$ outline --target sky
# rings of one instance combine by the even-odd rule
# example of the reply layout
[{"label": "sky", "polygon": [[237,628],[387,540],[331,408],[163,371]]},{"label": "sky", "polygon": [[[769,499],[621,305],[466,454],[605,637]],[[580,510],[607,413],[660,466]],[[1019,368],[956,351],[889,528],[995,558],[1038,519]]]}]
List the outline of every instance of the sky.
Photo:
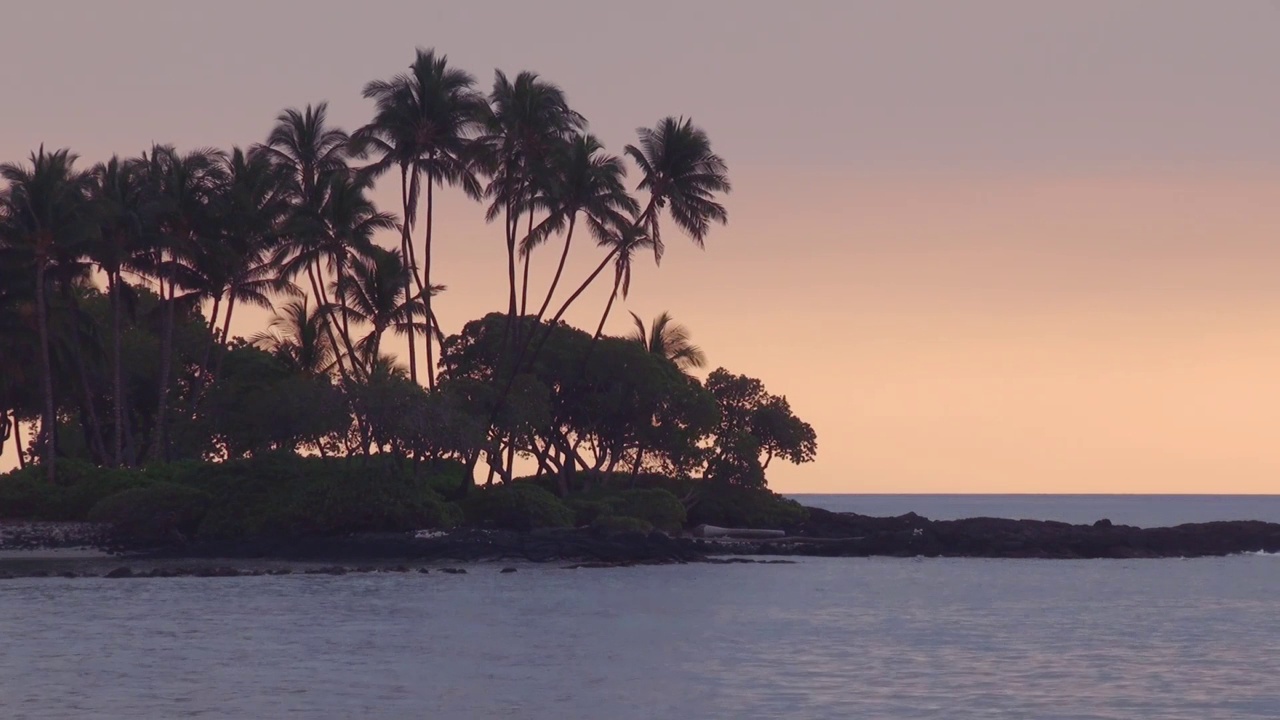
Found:
[{"label": "sky", "polygon": [[[670,232],[662,265],[642,264],[609,331],[626,332],[632,311],[647,319],[666,309],[685,324],[716,366],[759,377],[819,432],[818,460],[806,466],[771,465],[770,485],[784,492],[1280,493],[1280,73],[1280,4],[1269,0],[1080,2],[735,2],[723,1],[423,3],[419,0],[189,3],[129,1],[96,4],[49,0],[6,7],[0,27],[0,159],[22,159],[38,145],[74,148],[87,164],[166,141],[187,148],[261,142],[280,109],[328,99],[334,123],[353,129],[371,117],[361,86],[407,69],[416,47],[433,47],[489,87],[494,69],[531,70],[560,85],[613,153],[665,115],[687,115],[706,130],[730,168],[729,225],[713,229],[704,251]],[[501,226],[485,225],[480,206],[447,191],[439,203],[433,278],[449,287],[436,303],[446,333],[506,303],[505,256]],[[593,328],[607,297],[603,283],[565,318]],[[569,266],[569,278],[583,278],[600,256],[584,246]],[[387,182],[374,195],[388,210],[398,206],[398,189]],[[535,258],[535,277],[546,287],[550,256]],[[244,315],[244,334],[263,318]]]}]

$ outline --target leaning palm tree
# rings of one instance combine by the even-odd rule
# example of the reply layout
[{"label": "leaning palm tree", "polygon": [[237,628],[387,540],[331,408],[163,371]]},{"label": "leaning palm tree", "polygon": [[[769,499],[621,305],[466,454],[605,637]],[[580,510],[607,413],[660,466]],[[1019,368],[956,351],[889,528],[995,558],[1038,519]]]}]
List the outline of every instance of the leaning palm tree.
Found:
[{"label": "leaning palm tree", "polygon": [[620,159],[604,152],[601,143],[591,134],[577,134],[552,158],[550,180],[541,193],[533,198],[533,207],[547,211],[548,215],[520,244],[520,254],[526,261],[533,249],[547,240],[553,232],[565,229],[565,239],[555,273],[537,315],[539,320],[545,315],[562,275],[569,253],[578,217],[582,215],[596,239],[607,238],[614,229],[627,223],[626,215],[639,212],[638,202],[628,194],[623,181],[627,170]]},{"label": "leaning palm tree", "polygon": [[290,280],[304,272],[307,276],[316,307],[330,304],[325,292],[325,278],[316,247],[323,241],[316,227],[316,219],[324,202],[325,190],[331,178],[350,174],[347,162],[349,135],[343,130],[328,124],[326,101],[302,109],[288,108],[280,114],[265,144],[255,146],[255,150],[265,154],[287,174],[289,182],[292,210],[285,243],[279,248],[274,261],[280,264],[290,256],[301,257],[303,261],[286,264],[284,276]]},{"label": "leaning palm tree", "polygon": [[[449,66],[446,55],[436,55],[435,51],[419,49],[409,71],[386,81],[374,81],[365,86],[364,96],[376,100],[375,120],[354,134],[352,146],[363,153],[373,153],[380,157],[365,170],[374,177],[398,167],[401,172],[402,198],[405,223],[402,229],[402,249],[419,292],[424,299],[428,318],[435,323],[429,295],[424,288],[431,286],[434,197],[435,186],[459,186],[471,199],[479,199],[483,192],[475,173],[475,146],[472,141],[488,108],[484,96],[474,89],[476,79],[467,72]],[[412,243],[412,230],[416,221],[422,179],[426,179],[422,273],[417,273],[418,259]],[[430,333],[425,339],[429,387],[435,385],[434,348]],[[416,363],[411,360],[410,375],[416,381]]]},{"label": "leaning palm tree", "polygon": [[672,363],[683,372],[702,367],[706,364],[705,352],[691,342],[689,330],[684,326],[675,322],[669,312],[664,311],[655,318],[647,330],[642,319],[634,313],[630,313],[635,326],[628,339],[638,343],[648,351]]},{"label": "leaning palm tree", "polygon": [[[509,301],[508,314],[512,321],[522,310],[517,298],[516,250],[519,224],[522,214],[528,212],[528,227],[533,228],[532,198],[538,193],[540,183],[546,181],[545,167],[565,141],[586,127],[586,119],[570,108],[562,89],[531,72],[520,72],[512,82],[502,71],[496,71],[493,89],[490,95],[491,110],[486,119],[486,131],[480,142],[488,157],[491,177],[486,193],[492,200],[485,217],[488,221],[503,216],[508,258]],[[525,265],[526,289],[528,258],[526,254]]]},{"label": "leaning palm tree", "polygon": [[649,191],[649,199],[643,211],[633,219],[631,231],[621,233],[606,256],[557,314],[558,319],[612,261],[615,265],[614,286],[601,321],[601,330],[615,300],[620,293],[625,297],[630,279],[630,258],[617,256],[635,248],[637,240],[643,236],[659,261],[663,253],[659,221],[664,209],[668,210],[673,221],[688,234],[699,248],[703,247],[712,222],[727,223],[727,211],[715,198],[716,194],[731,192],[725,161],[712,151],[708,135],[689,119],[668,117],[658,123],[656,128],[639,128],[639,146],[627,145],[625,151],[641,170],[642,177],[637,189]]},{"label": "leaning palm tree", "polygon": [[59,259],[77,260],[85,253],[84,240],[92,236],[93,217],[89,196],[90,176],[74,168],[77,156],[65,149],[47,152],[42,147],[30,155],[30,165],[0,164],[0,177],[8,183],[0,196],[0,235],[5,245],[18,249],[29,261],[22,263],[33,272],[43,399],[41,420],[44,439],[43,457],[49,482],[55,481],[56,421],[50,341],[49,298],[48,278]]}]

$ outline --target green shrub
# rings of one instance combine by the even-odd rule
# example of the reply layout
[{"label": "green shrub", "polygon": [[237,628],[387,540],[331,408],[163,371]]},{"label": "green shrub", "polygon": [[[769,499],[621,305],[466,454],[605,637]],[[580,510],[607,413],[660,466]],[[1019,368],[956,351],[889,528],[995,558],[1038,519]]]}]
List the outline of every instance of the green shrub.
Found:
[{"label": "green shrub", "polygon": [[433,489],[439,477],[426,471],[433,467],[425,463],[415,472],[411,463],[359,458],[332,459],[274,455],[248,460],[223,463],[197,473],[193,481],[214,492],[214,504],[199,531],[202,539],[234,539],[243,537],[325,535],[365,532],[394,532],[456,526],[461,520],[461,510],[444,502]]},{"label": "green shrub", "polygon": [[22,470],[10,472],[0,477],[0,518],[9,519],[40,520],[62,520],[69,519],[61,516],[65,489],[58,485],[51,484],[44,478],[43,473],[29,467]]},{"label": "green shrub", "polygon": [[660,529],[669,532],[677,532],[684,526],[686,519],[686,511],[679,498],[666,490],[657,488],[643,488],[632,490],[625,490],[605,498],[615,515],[641,519]]},{"label": "green shrub", "polygon": [[94,506],[103,499],[125,490],[150,484],[149,480],[136,470],[99,468],[82,461],[59,459],[56,483],[49,484],[42,465],[34,465],[0,476],[0,517],[33,520],[64,521],[83,521]]},{"label": "green shrub", "polygon": [[606,515],[597,518],[591,525],[593,530],[602,534],[609,535],[632,533],[640,533],[647,534],[653,530],[653,525],[644,519],[617,515]]},{"label": "green shrub", "polygon": [[798,503],[765,489],[752,488],[715,483],[706,483],[697,494],[693,505],[688,512],[688,524],[693,525],[707,524],[724,527],[780,529],[791,527],[804,521],[807,517],[807,511]]},{"label": "green shrub", "polygon": [[122,491],[101,500],[88,513],[89,521],[108,523],[123,537],[140,542],[163,542],[191,537],[209,508],[210,498],[206,493],[192,488],[171,483],[159,483],[146,487],[138,487]]},{"label": "green shrub", "polygon": [[575,527],[590,526],[597,518],[613,514],[613,509],[608,502],[600,500],[591,500],[580,498],[570,498],[563,503],[573,512]]},{"label": "green shrub", "polygon": [[474,491],[461,504],[468,523],[478,527],[528,531],[533,529],[571,527],[574,521],[574,513],[552,493],[536,485],[525,482],[513,482]]}]

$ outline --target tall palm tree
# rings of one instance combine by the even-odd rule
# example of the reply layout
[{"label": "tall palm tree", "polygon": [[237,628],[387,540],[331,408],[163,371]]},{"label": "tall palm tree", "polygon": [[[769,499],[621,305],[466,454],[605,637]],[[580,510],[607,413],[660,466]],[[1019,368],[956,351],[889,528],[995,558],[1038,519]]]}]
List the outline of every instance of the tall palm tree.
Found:
[{"label": "tall palm tree", "polygon": [[[335,297],[340,290],[339,286],[349,281],[348,267],[373,253],[373,237],[377,231],[397,228],[396,218],[391,214],[379,211],[366,194],[372,180],[366,176],[350,173],[331,175],[318,191],[320,204],[316,214],[299,219],[312,225],[303,232],[317,239],[302,252],[297,253],[283,262],[283,275],[293,274],[294,268],[303,264],[324,268],[335,277]],[[340,327],[325,329],[333,336],[329,339],[335,348],[343,346],[348,357],[354,356],[348,318],[343,314]],[[346,366],[340,353],[336,359],[340,370]],[[328,306],[329,292],[323,292],[325,303],[322,307]]]},{"label": "tall palm tree", "polygon": [[704,367],[706,363],[705,353],[697,346],[692,344],[689,331],[685,326],[675,322],[669,312],[664,311],[655,318],[647,330],[642,319],[633,312],[631,314],[635,326],[628,339],[638,343],[648,351],[672,363],[683,372]]},{"label": "tall palm tree", "polygon": [[[334,287],[337,303],[333,310],[351,321],[371,325],[369,333],[355,343],[355,348],[362,361],[367,374],[373,367],[380,355],[382,337],[388,329],[400,335],[407,335],[412,331],[425,332],[428,327],[425,318],[425,306],[422,300],[413,293],[406,294],[402,280],[404,276],[404,261],[400,253],[375,246],[368,257],[352,264],[347,281]],[[432,291],[438,291],[444,288],[436,286]]]},{"label": "tall palm tree", "polygon": [[614,286],[600,324],[601,329],[618,294],[626,295],[630,279],[630,258],[616,256],[636,247],[637,238],[644,236],[654,252],[656,260],[660,260],[663,250],[660,229],[660,220],[664,209],[668,210],[672,220],[687,233],[699,248],[703,247],[712,222],[727,223],[727,211],[715,198],[717,194],[731,192],[725,161],[712,151],[710,141],[704,130],[693,125],[691,119],[666,117],[653,128],[639,128],[639,145],[626,145],[625,152],[638,166],[643,176],[637,189],[648,191],[649,199],[644,209],[632,222],[633,232],[621,233],[604,259],[557,313],[559,319],[573,301],[586,289],[611,261],[615,263]]},{"label": "tall palm tree", "polygon": [[[375,119],[355,134],[352,145],[361,152],[380,156],[366,171],[376,177],[394,168],[400,169],[403,208],[402,249],[410,272],[423,299],[429,321],[434,324],[430,293],[424,290],[431,285],[434,202],[435,186],[459,186],[470,198],[479,199],[483,192],[475,173],[476,158],[472,139],[488,109],[485,97],[475,90],[475,78],[466,72],[449,66],[446,55],[437,55],[433,49],[418,49],[409,73],[401,73],[388,81],[372,81],[366,85],[363,96],[376,101]],[[417,273],[417,259],[412,239],[423,178],[426,184],[422,273]],[[435,387],[434,345],[430,332],[425,338],[429,387]],[[410,377],[416,382],[416,359],[410,359]]]},{"label": "tall palm tree", "polygon": [[[502,71],[496,71],[493,89],[490,95],[490,112],[486,119],[486,133],[480,141],[489,157],[491,178],[485,193],[492,199],[486,218],[491,221],[503,215],[508,257],[509,302],[508,315],[511,321],[521,310],[517,300],[516,252],[519,223],[522,213],[529,212],[528,225],[532,228],[534,211],[531,200],[538,192],[540,182],[545,181],[548,162],[566,140],[586,127],[586,119],[570,108],[563,90],[532,72],[520,72],[512,82]],[[528,255],[525,263],[527,279]]]},{"label": "tall palm tree", "polygon": [[113,415],[112,461],[116,467],[124,465],[124,430],[126,399],[122,360],[123,313],[128,286],[122,274],[132,263],[134,254],[146,245],[148,235],[154,235],[152,206],[148,199],[145,177],[137,162],[114,157],[94,167],[91,192],[99,224],[100,240],[91,255],[106,276],[111,315],[111,351]]},{"label": "tall palm tree", "polygon": [[[236,146],[224,161],[225,181],[217,188],[212,200],[219,219],[217,234],[196,245],[184,260],[197,284],[193,289],[203,297],[212,300],[209,322],[209,342],[200,368],[216,377],[221,366],[221,351],[215,369],[210,369],[209,355],[214,345],[225,351],[232,317],[238,303],[270,309],[273,294],[296,295],[301,292],[288,279],[271,255],[272,249],[281,243],[286,219],[291,211],[289,181],[286,169],[272,160],[268,153],[258,149],[246,152]],[[220,317],[220,306],[226,299],[225,313]],[[198,394],[193,392],[193,408]]]},{"label": "tall palm tree", "polygon": [[82,254],[85,239],[91,237],[93,218],[89,195],[89,175],[75,169],[76,155],[65,149],[47,152],[42,147],[29,158],[29,166],[7,163],[0,166],[0,177],[8,183],[0,196],[0,233],[6,245],[18,248],[31,259],[27,266],[34,272],[34,285],[39,341],[39,357],[42,375],[43,406],[41,420],[44,439],[43,457],[49,482],[55,481],[56,421],[50,341],[48,275],[60,258],[78,259]]},{"label": "tall palm tree", "polygon": [[326,332],[325,326],[329,321],[329,310],[322,307],[310,308],[306,296],[278,308],[266,331],[257,334],[250,339],[252,343],[276,356],[292,372],[314,376],[327,375],[335,368],[338,351],[330,342],[330,334]]},{"label": "tall palm tree", "polygon": [[[302,109],[288,108],[279,115],[266,143],[255,147],[284,169],[290,180],[293,211],[289,241],[275,261],[279,262],[290,252],[306,259],[302,262],[289,264],[285,274],[289,279],[306,272],[316,307],[327,306],[331,302],[326,294],[325,279],[315,247],[322,241],[316,229],[316,218],[321,210],[327,185],[332,177],[348,174],[347,156],[350,137],[343,129],[328,125],[326,101]],[[345,372],[339,356],[339,370]]]},{"label": "tall palm tree", "polygon": [[[147,174],[148,188],[157,206],[158,231],[150,247],[138,257],[139,269],[157,282],[163,311],[155,441],[151,450],[167,460],[169,454],[168,433],[168,415],[174,328],[179,289],[200,287],[200,279],[188,263],[205,246],[218,240],[221,215],[217,211],[217,196],[227,179],[223,152],[211,149],[197,149],[184,154],[167,145],[157,145],[142,156],[141,165]],[[189,296],[180,299],[189,300],[196,299]]]}]

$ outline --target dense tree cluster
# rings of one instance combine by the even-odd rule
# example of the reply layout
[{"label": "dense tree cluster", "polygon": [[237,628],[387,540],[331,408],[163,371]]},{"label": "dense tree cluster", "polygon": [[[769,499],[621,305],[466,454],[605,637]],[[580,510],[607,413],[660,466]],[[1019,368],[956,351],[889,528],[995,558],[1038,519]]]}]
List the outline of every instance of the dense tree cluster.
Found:
[{"label": "dense tree cluster", "polygon": [[[328,457],[391,455],[416,462],[457,461],[466,470],[460,493],[478,477],[509,482],[522,462],[567,495],[575,477],[664,475],[760,486],[772,458],[805,463],[815,457],[815,433],[757,381],[716,369],[704,382],[690,374],[707,362],[686,331],[664,312],[649,327],[637,316],[631,337],[607,337],[602,331],[617,299],[630,293],[632,264],[646,252],[658,259],[673,228],[701,247],[713,225],[728,221],[718,197],[731,189],[726,167],[703,130],[685,118],[668,117],[644,129],[619,157],[608,153],[560,88],[531,72],[497,73],[490,93],[435,51],[419,51],[408,72],[365,86],[374,113],[369,123],[349,133],[329,124],[325,103],[283,111],[263,143],[227,151],[158,145],[86,168],[71,150],[38,148],[26,162],[0,164],[0,453],[17,453],[20,464],[41,462],[52,480],[61,457],[119,469],[186,460],[223,461],[285,452]],[[508,305],[446,338],[431,299],[446,289],[433,262],[435,194],[455,190],[486,204],[488,221],[502,224]],[[613,286],[594,332],[565,325],[564,314],[597,280]],[[271,324],[247,338],[230,337],[231,318],[246,305],[274,310]],[[566,277],[566,262],[586,233],[599,257],[591,273],[577,280]],[[555,252],[556,270],[547,288],[530,287],[529,258],[536,252]],[[368,195],[374,182],[389,175],[401,192],[397,213],[378,209]],[[384,350],[388,332],[407,341],[407,365]],[[629,190],[628,166],[639,174]]]}]

